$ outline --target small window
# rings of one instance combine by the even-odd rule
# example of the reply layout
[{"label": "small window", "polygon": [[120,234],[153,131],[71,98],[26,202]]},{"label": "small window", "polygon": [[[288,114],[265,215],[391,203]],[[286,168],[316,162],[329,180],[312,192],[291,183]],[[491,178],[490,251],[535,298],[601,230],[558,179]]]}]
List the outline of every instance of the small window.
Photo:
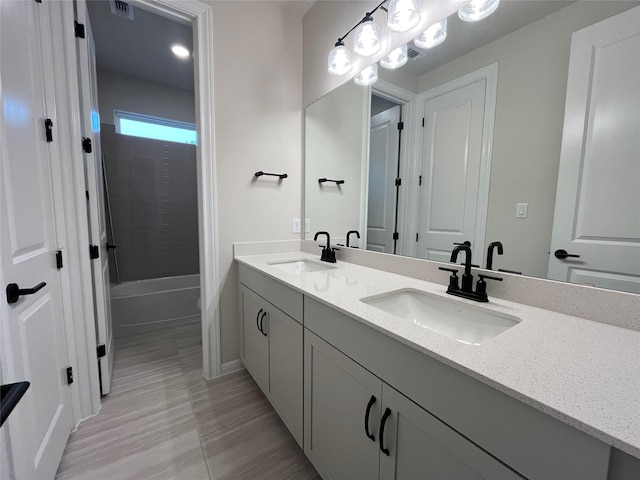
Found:
[{"label": "small window", "polygon": [[197,144],[197,136],[195,124],[188,123],[134,113],[114,110],[114,116],[116,132],[120,134],[159,140],[191,144]]}]

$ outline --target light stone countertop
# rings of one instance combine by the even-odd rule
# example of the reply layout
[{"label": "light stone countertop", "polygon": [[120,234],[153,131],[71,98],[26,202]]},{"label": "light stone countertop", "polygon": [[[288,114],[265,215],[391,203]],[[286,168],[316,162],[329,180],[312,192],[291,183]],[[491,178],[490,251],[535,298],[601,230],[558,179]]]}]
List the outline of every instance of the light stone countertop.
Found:
[{"label": "light stone countertop", "polygon": [[[489,303],[480,303],[447,295],[445,286],[345,262],[333,263],[334,269],[300,274],[288,273],[270,264],[279,261],[306,259],[319,262],[319,256],[300,252],[288,252],[259,255],[235,256],[237,261],[255,269],[397,340],[602,441],[640,459],[640,332],[599,323],[491,297],[491,284],[488,285]],[[362,298],[406,288],[423,291],[520,318],[520,323],[480,345],[468,345],[427,329],[419,327],[360,301]]]}]

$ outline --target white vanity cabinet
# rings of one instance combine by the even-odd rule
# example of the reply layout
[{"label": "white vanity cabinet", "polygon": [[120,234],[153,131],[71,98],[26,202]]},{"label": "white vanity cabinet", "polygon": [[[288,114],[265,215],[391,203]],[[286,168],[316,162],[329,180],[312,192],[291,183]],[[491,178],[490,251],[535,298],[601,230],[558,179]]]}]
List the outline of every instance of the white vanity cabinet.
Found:
[{"label": "white vanity cabinet", "polygon": [[522,479],[517,474],[394,389],[319,337],[307,330],[305,334],[305,452],[324,479],[353,479],[408,480],[421,478],[449,478],[458,480],[495,479]]},{"label": "white vanity cabinet", "polygon": [[[302,448],[303,416],[302,403],[303,397],[303,328],[300,322],[285,313],[242,283],[240,288],[242,323],[242,361],[298,443]],[[252,282],[260,277],[249,276],[243,279],[249,284],[260,290],[260,282]],[[298,296],[302,306],[302,295],[289,289],[286,293],[291,298]]]}]

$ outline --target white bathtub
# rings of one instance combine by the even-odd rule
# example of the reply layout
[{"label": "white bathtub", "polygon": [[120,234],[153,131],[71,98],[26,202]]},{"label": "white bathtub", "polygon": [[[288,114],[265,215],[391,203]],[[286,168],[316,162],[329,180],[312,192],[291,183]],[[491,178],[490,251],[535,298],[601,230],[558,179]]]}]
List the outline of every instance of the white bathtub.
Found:
[{"label": "white bathtub", "polygon": [[199,321],[200,312],[197,306],[200,295],[199,274],[126,282],[111,287],[111,293],[112,319],[115,337],[122,337],[155,331],[186,323]]}]

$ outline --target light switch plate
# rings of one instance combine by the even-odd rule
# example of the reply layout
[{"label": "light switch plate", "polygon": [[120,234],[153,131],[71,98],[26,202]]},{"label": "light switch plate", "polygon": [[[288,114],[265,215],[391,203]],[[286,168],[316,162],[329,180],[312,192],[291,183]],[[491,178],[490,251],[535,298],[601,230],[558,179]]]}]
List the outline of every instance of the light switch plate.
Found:
[{"label": "light switch plate", "polygon": [[516,218],[527,218],[528,214],[528,203],[517,203],[516,206]]},{"label": "light switch plate", "polygon": [[292,219],[292,233],[296,234],[301,232],[301,225],[300,220],[299,218],[296,218]]},{"label": "light switch plate", "polygon": [[310,231],[310,220],[309,218],[305,218],[304,231],[305,233],[309,233]]}]

